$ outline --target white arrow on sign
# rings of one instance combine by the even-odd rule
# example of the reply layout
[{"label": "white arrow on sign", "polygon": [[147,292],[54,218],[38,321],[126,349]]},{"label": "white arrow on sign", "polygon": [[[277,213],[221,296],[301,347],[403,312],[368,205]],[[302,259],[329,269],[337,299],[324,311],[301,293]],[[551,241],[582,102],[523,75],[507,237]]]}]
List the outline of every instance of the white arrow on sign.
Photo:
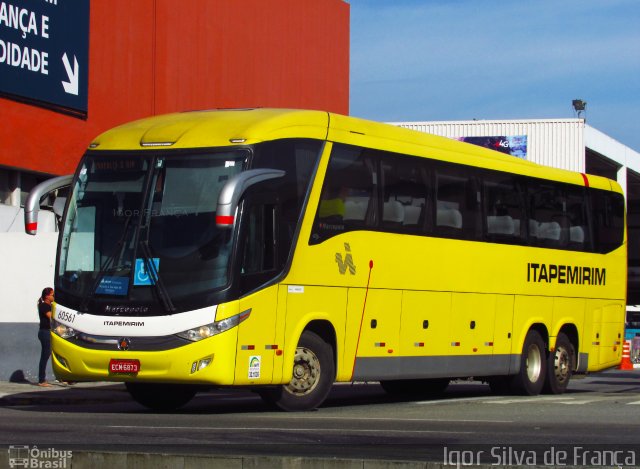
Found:
[{"label": "white arrow on sign", "polygon": [[63,81],[61,82],[64,88],[65,92],[69,94],[78,95],[79,83],[79,69],[77,60],[74,54],[74,63],[73,70],[66,53],[65,52],[62,58],[64,66],[68,76],[69,81],[67,82]]}]

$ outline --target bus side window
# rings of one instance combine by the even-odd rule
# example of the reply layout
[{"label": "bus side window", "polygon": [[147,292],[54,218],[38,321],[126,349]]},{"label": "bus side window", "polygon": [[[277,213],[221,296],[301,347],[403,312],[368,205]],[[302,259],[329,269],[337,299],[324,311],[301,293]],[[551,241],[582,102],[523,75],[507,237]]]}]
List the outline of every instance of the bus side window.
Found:
[{"label": "bus side window", "polygon": [[621,194],[592,189],[590,193],[592,212],[592,216],[594,231],[595,251],[601,253],[608,253],[622,245],[624,234],[624,200]]},{"label": "bus side window", "polygon": [[[622,244],[624,216],[624,202],[621,195],[599,190],[590,189],[570,184],[538,184],[534,188],[528,187],[529,231],[530,244],[537,246],[589,252],[593,251],[606,253]],[[591,217],[587,213],[590,207]]]},{"label": "bus side window", "polygon": [[362,148],[338,144],[334,145],[324,181],[310,242],[315,244],[347,231],[376,226],[376,208],[373,197],[375,172],[373,166],[366,153]]},{"label": "bus side window", "polygon": [[485,215],[485,237],[489,240],[510,243],[521,243],[524,225],[522,221],[524,212],[522,203],[521,186],[513,176],[508,174],[486,175],[483,182],[483,195]]},{"label": "bus side window", "polygon": [[529,210],[529,214],[531,218],[529,226],[530,230],[530,243],[536,246],[551,248],[558,248],[565,247],[568,241],[569,229],[568,221],[565,213],[566,207],[566,198],[564,192],[560,186],[556,186],[541,184],[537,184],[533,190],[531,186],[528,188]]},{"label": "bus side window", "polygon": [[280,169],[285,171],[284,177],[275,179],[260,185],[262,193],[270,192],[278,195],[278,265],[283,266],[291,253],[294,239],[297,228],[302,216],[302,211],[311,180],[311,176],[314,172],[322,149],[321,141],[302,139],[284,139],[260,143],[255,146],[253,160],[251,164],[252,169],[259,168]]},{"label": "bus side window", "polygon": [[242,260],[240,273],[241,293],[246,293],[262,285],[277,273],[277,251],[276,247],[277,229],[277,205],[261,203],[254,197],[248,197],[245,201],[245,206],[247,206],[248,214],[245,218],[243,230],[243,236],[244,242]]},{"label": "bus side window", "polygon": [[476,227],[479,214],[479,194],[473,173],[457,165],[453,167],[444,166],[436,170],[435,234],[439,236],[461,239],[477,239]]},{"label": "bus side window", "polygon": [[568,248],[573,250],[584,251],[591,251],[591,237],[588,226],[586,211],[587,206],[584,202],[586,198],[584,188],[577,188],[575,189],[569,189],[567,193],[567,208],[566,213],[569,224],[568,231]]},{"label": "bus side window", "polygon": [[428,169],[423,159],[402,155],[393,155],[389,157],[382,156],[381,161],[381,179],[383,202],[382,229],[387,231],[416,234],[424,233],[426,211],[426,205],[428,198]]}]

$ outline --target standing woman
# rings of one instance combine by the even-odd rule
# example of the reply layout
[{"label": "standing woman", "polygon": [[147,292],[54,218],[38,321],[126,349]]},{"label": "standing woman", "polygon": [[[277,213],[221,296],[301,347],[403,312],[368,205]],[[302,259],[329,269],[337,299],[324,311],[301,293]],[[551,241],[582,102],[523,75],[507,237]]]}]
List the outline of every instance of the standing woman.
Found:
[{"label": "standing woman", "polygon": [[54,292],[53,288],[48,287],[43,289],[41,296],[38,301],[39,325],[38,337],[41,343],[41,354],[39,364],[39,386],[47,387],[51,386],[46,380],[46,368],[51,352],[50,322],[52,313],[52,307],[51,305],[54,300]]}]

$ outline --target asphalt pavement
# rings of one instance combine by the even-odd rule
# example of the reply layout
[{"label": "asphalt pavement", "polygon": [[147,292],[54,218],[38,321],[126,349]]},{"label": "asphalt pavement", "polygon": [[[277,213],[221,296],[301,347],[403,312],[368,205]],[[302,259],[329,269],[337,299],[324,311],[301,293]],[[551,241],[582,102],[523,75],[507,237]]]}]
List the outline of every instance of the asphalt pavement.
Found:
[{"label": "asphalt pavement", "polygon": [[[238,469],[251,468],[316,468],[331,469],[335,468],[382,469],[392,468],[413,469],[449,469],[456,464],[426,462],[370,460],[364,459],[319,458],[288,456],[270,456],[248,455],[243,456],[168,454],[74,450],[70,464],[56,467],[89,468],[118,466],[122,467],[153,468],[161,467],[168,468],[178,467],[185,468],[214,467]],[[123,383],[97,382],[83,382],[72,384],[52,382],[50,387],[39,387],[36,382],[0,382],[0,407],[42,406],[42,412],[58,411],[69,405],[79,410],[96,406],[114,405],[115,410],[123,404],[130,410],[139,406],[133,402]],[[640,369],[628,371],[613,370],[573,380],[570,386],[574,396],[587,392],[623,393],[637,392],[640,381]],[[0,467],[16,467],[20,465],[13,457],[21,449],[0,441]],[[454,398],[460,393],[452,390],[450,394]],[[481,392],[489,395],[488,389]],[[472,466],[481,468],[492,466]],[[33,451],[35,446],[27,449]],[[460,384],[462,388],[468,385]],[[246,392],[240,391],[240,396]]]},{"label": "asphalt pavement", "polygon": [[[244,469],[248,468],[273,469],[307,468],[312,469],[436,469],[452,468],[439,463],[428,462],[390,461],[329,457],[325,458],[269,455],[240,455],[212,454],[204,455],[178,454],[154,451],[122,451],[80,450],[65,451],[59,448],[48,448],[22,445],[16,446],[0,442],[0,468],[29,467],[54,467],[80,469],[110,468],[114,467],[144,469],[166,468],[197,469],[204,467],[218,469]],[[45,412],[70,406],[81,408],[85,406],[128,404],[138,406],[132,400],[123,383],[95,382],[83,382],[72,384],[57,382],[51,382],[49,387],[40,387],[37,383],[25,382],[16,383],[0,381],[0,407],[41,406],[48,408]]]}]

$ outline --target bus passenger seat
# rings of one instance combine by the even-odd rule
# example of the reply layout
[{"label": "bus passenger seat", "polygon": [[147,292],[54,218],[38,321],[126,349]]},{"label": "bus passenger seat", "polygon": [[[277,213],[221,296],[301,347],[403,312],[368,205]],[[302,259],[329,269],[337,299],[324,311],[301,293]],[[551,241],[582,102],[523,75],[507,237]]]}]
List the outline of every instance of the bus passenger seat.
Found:
[{"label": "bus passenger seat", "polygon": [[497,234],[512,235],[515,233],[515,229],[514,222],[512,217],[508,215],[504,215],[502,216],[487,216],[487,230],[489,234]]},{"label": "bus passenger seat", "polygon": [[454,209],[442,208],[437,208],[437,226],[451,227],[458,229],[462,228],[462,216],[459,210]]},{"label": "bus passenger seat", "polygon": [[582,226],[574,226],[570,227],[570,242],[575,243],[584,244],[585,240],[584,230]]},{"label": "bus passenger seat", "polygon": [[419,224],[419,222],[422,210],[422,206],[408,205],[404,207],[404,218],[403,225],[407,226],[408,225],[412,225],[414,226]]},{"label": "bus passenger seat", "polygon": [[561,237],[561,228],[559,223],[554,221],[555,222],[541,222],[538,227],[538,238],[543,239],[560,241]]},{"label": "bus passenger seat", "polygon": [[345,201],[344,212],[343,221],[365,221],[366,213],[368,205],[368,197],[347,197]]},{"label": "bus passenger seat", "polygon": [[400,202],[393,200],[394,201],[385,202],[383,208],[383,221],[395,223],[402,224],[404,220],[404,206]]}]

